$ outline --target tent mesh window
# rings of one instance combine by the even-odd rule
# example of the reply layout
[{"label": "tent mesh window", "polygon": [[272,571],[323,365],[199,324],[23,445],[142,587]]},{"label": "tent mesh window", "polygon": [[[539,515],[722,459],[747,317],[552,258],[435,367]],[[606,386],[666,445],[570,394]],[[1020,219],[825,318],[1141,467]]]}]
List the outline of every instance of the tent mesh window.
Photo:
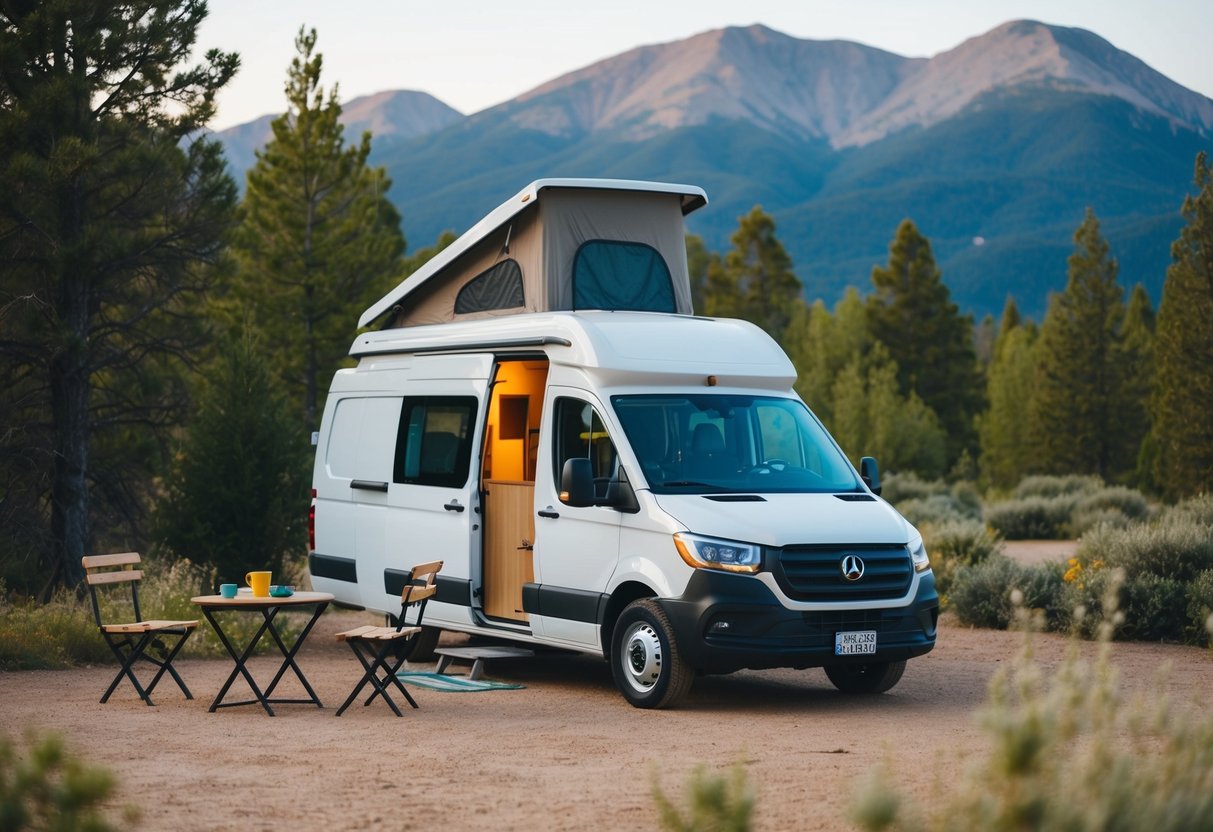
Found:
[{"label": "tent mesh window", "polygon": [[476,276],[460,289],[455,300],[454,313],[459,314],[467,314],[494,310],[518,308],[524,306],[523,282],[521,268],[515,259],[505,259]]},{"label": "tent mesh window", "polygon": [[574,308],[669,312],[676,312],[675,298],[670,271],[661,254],[651,246],[639,243],[607,240],[593,240],[582,244],[575,255],[573,269]]}]

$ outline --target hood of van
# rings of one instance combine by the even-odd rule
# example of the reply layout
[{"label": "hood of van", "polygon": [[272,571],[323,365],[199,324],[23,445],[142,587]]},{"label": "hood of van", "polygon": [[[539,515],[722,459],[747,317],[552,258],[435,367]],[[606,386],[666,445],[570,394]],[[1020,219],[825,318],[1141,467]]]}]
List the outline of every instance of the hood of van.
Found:
[{"label": "hood of van", "polygon": [[844,499],[832,494],[795,494],[731,495],[653,495],[659,506],[694,534],[773,547],[801,544],[906,544],[913,534],[910,526],[890,505],[881,499],[865,500]]}]

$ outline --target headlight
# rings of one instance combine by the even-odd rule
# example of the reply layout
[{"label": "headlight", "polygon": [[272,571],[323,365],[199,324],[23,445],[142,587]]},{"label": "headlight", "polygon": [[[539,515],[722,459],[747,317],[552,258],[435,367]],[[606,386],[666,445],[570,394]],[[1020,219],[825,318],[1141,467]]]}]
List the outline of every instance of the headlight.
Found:
[{"label": "headlight", "polygon": [[757,545],[699,537],[686,533],[674,534],[674,543],[682,559],[693,568],[709,568],[735,572],[752,573],[758,572],[761,567],[761,550]]},{"label": "headlight", "polygon": [[923,540],[921,536],[917,536],[910,541],[909,546],[913,565],[916,572],[923,572],[930,569],[930,564]]}]

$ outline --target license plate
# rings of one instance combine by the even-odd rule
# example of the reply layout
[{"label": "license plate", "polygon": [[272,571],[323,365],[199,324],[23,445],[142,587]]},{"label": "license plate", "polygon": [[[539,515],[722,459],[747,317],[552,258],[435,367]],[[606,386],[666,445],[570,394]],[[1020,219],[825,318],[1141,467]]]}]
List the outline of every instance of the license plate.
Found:
[{"label": "license plate", "polygon": [[835,647],[835,655],[873,654],[876,652],[877,640],[877,631],[854,631],[852,632],[836,632]]}]

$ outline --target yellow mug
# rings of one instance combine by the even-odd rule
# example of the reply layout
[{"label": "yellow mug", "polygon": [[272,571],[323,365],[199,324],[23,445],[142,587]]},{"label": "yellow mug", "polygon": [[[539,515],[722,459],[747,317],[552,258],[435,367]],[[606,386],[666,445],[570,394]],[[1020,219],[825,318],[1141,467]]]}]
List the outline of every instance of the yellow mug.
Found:
[{"label": "yellow mug", "polygon": [[251,587],[253,596],[258,597],[268,597],[271,577],[271,571],[254,571],[246,574],[246,583]]}]

